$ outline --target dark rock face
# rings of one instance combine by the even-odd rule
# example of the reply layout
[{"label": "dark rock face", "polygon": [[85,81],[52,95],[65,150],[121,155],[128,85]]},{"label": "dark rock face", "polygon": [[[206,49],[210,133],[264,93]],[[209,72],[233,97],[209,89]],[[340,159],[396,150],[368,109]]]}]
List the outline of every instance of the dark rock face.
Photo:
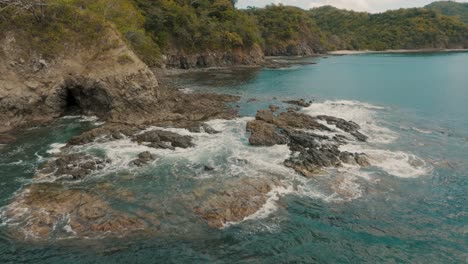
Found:
[{"label": "dark rock face", "polygon": [[343,119],[335,117],[322,115],[321,116],[317,116],[317,119],[326,121],[328,125],[329,124],[334,125],[338,128],[353,135],[356,139],[363,142],[367,141],[368,137],[359,132],[360,126],[354,122],[352,121],[347,121]]},{"label": "dark rock face", "polygon": [[235,49],[229,52],[205,52],[192,54],[188,54],[180,51],[171,52],[163,57],[163,61],[167,68],[173,68],[188,69],[195,68],[218,67],[237,65],[258,65],[264,62],[264,54],[260,47],[256,46],[249,49]]},{"label": "dark rock face", "polygon": [[294,100],[284,101],[284,103],[292,104],[295,105],[303,107],[307,107],[311,106],[312,102],[311,101],[307,102],[303,99],[298,99],[300,100]]},{"label": "dark rock face", "polygon": [[139,154],[137,159],[132,161],[132,164],[139,167],[145,165],[149,162],[155,159],[153,155],[149,152],[147,151]]},{"label": "dark rock face", "polygon": [[210,134],[216,134],[221,132],[219,131],[218,131],[213,128],[207,124],[205,123],[197,123],[192,126],[188,128],[189,131],[193,133],[200,133],[204,132]]},{"label": "dark rock face", "polygon": [[93,172],[104,169],[107,164],[111,163],[110,159],[99,158],[91,155],[80,153],[72,153],[70,154],[64,154],[60,155],[54,160],[52,160],[44,164],[38,173],[39,177],[43,176],[44,177],[51,174],[57,177],[70,177],[70,179],[75,180],[83,179],[84,178]]},{"label": "dark rock face", "polygon": [[148,145],[155,148],[165,148],[169,142],[172,148],[178,147],[182,148],[186,148],[193,147],[192,138],[189,136],[182,136],[176,133],[168,131],[156,130],[145,132],[141,134],[136,135],[132,140],[140,143],[146,142],[152,144]]},{"label": "dark rock face", "polygon": [[78,136],[72,138],[68,143],[69,146],[76,145],[82,145],[90,143],[94,141],[99,137],[105,140],[113,140],[122,139],[125,137],[129,137],[140,131],[140,129],[136,127],[132,126],[123,125],[115,124],[109,124],[102,127],[96,128],[89,131],[85,132]]},{"label": "dark rock face", "polygon": [[365,154],[361,153],[340,152],[339,145],[347,143],[347,137],[341,135],[337,135],[332,138],[304,130],[304,129],[320,131],[333,132],[332,129],[320,123],[319,121],[325,121],[329,124],[334,125],[341,130],[350,134],[360,141],[366,141],[367,137],[359,132],[359,125],[351,121],[329,116],[320,116],[314,117],[306,115],[302,113],[290,111],[275,115],[273,111],[259,110],[255,120],[248,122],[246,130],[251,133],[249,140],[251,145],[260,146],[270,146],[278,144],[287,144],[293,153],[291,157],[284,162],[285,166],[289,167],[306,177],[313,177],[322,171],[322,168],[341,166],[342,163],[357,164],[364,167],[369,166],[370,164]]}]

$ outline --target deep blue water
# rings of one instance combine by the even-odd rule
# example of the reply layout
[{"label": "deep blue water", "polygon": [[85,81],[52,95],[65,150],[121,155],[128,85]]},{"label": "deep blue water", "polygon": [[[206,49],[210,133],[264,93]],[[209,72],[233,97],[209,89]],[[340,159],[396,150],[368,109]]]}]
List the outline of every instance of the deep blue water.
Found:
[{"label": "deep blue water", "polygon": [[[159,235],[116,239],[84,240],[73,238],[59,241],[35,242],[19,242],[7,232],[7,227],[0,222],[0,263],[329,263],[467,263],[468,236],[468,53],[380,54],[315,58],[317,64],[281,69],[246,69],[212,71],[183,75],[175,82],[191,90],[238,94],[242,100],[234,105],[243,116],[253,116],[257,110],[275,104],[286,107],[282,100],[302,98],[315,101],[312,107],[302,110],[307,113],[336,115],[358,122],[373,140],[368,144],[347,146],[368,153],[374,157],[375,166],[364,170],[350,169],[333,171],[328,175],[305,181],[296,175],[292,180],[303,190],[283,195],[274,204],[276,210],[268,215],[239,223],[224,229],[212,229],[194,222],[172,197],[202,185],[220,182],[228,176],[244,177],[260,171],[279,174],[286,173],[279,162],[285,154],[281,148],[258,149],[247,146],[243,119],[232,121],[214,121],[212,125],[225,131],[219,136],[197,138],[197,146],[193,151],[164,154],[150,170],[134,173],[137,177],[130,181],[119,178],[119,172],[112,172],[96,181],[108,181],[117,186],[148,195],[157,202],[164,203],[169,215]],[[51,143],[63,143],[71,137],[93,126],[92,122],[78,122],[75,118],[61,121],[50,127],[33,129],[20,134],[18,142],[0,149],[0,206],[7,205],[16,192],[31,179],[42,157],[48,158]],[[207,177],[193,177],[187,165],[200,162],[211,164],[221,173]],[[131,153],[131,146],[121,145],[110,146],[96,145],[118,160]],[[231,161],[238,156],[251,161],[251,167],[240,168]],[[89,188],[94,188],[94,181],[82,183]]]}]

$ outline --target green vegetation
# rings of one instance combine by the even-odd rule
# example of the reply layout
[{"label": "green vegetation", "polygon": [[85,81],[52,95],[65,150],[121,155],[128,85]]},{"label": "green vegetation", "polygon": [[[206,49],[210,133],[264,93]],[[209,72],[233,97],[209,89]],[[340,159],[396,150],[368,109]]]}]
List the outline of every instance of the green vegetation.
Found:
[{"label": "green vegetation", "polygon": [[69,44],[92,45],[102,39],[106,30],[114,28],[141,58],[150,65],[157,65],[161,53],[166,53],[182,51],[186,53],[198,53],[208,51],[220,51],[247,50],[260,46],[267,55],[292,55],[340,49],[365,50],[440,48],[468,48],[468,25],[460,22],[459,18],[466,21],[468,4],[449,2],[436,2],[424,8],[402,9],[376,14],[343,10],[328,6],[307,11],[295,7],[271,5],[264,8],[252,8],[241,10],[235,8],[235,0],[32,0],[32,2],[46,4],[27,9],[5,4],[6,0],[0,3],[0,35],[6,32],[13,31],[24,39],[24,43],[30,43],[31,49],[50,57],[66,49]]},{"label": "green vegetation", "polygon": [[0,35],[10,32],[14,32],[20,43],[27,44],[29,49],[46,57],[52,57],[57,54],[66,50],[67,46],[71,44],[75,45],[88,46],[100,41],[103,35],[108,28],[94,15],[77,9],[67,4],[58,3],[46,7],[38,17],[37,10],[12,7],[4,8],[0,15]]},{"label": "green vegetation", "polygon": [[265,53],[268,55],[274,55],[280,53],[287,54],[289,47],[296,45],[304,44],[312,48],[315,52],[319,52],[323,50],[323,43],[321,43],[321,32],[315,22],[308,14],[308,12],[299,8],[279,5],[280,6],[270,5],[262,9],[252,8],[246,11],[251,15],[256,18],[263,41],[265,49]]},{"label": "green vegetation", "polygon": [[468,47],[468,27],[456,18],[442,15],[434,11],[422,8],[403,9],[395,10],[377,14],[373,14],[343,10],[329,6],[312,9],[310,13],[326,36],[328,49],[372,50],[401,49],[444,48],[459,48]]},{"label": "green vegetation", "polygon": [[454,16],[458,17],[461,21],[468,24],[468,3],[461,3],[450,1],[439,1],[428,5],[425,8],[433,10],[438,12],[444,15],[450,16]]},{"label": "green vegetation", "polygon": [[261,42],[257,27],[253,18],[244,12],[235,9],[234,5],[235,1],[225,0],[135,0],[138,6],[143,12],[147,19],[146,24],[146,29],[151,32],[158,45],[165,50],[181,50],[187,52],[197,52],[209,50],[230,50],[234,48],[249,48]]},{"label": "green vegetation", "polygon": [[70,45],[78,44],[84,47],[95,45],[100,41],[107,42],[104,32],[112,27],[116,29],[136,52],[147,64],[155,64],[158,60],[160,52],[158,47],[144,29],[145,19],[138,9],[131,0],[114,1],[110,0],[44,0],[45,6],[39,5],[28,8],[23,8],[16,6],[0,6],[0,34],[13,30],[17,35],[23,39],[22,43],[29,43],[31,49],[47,57],[51,57],[63,51]]}]

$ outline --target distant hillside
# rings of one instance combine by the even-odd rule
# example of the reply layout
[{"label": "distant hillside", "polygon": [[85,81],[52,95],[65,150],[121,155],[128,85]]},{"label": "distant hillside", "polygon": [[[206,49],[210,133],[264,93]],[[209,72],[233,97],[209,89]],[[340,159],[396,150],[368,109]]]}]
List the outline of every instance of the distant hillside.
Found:
[{"label": "distant hillside", "polygon": [[450,1],[438,1],[440,2],[435,2],[430,4],[425,7],[426,8],[433,10],[445,15],[458,17],[462,22],[467,23],[468,23],[468,3],[461,3]]},{"label": "distant hillside", "polygon": [[435,11],[422,8],[403,9],[388,11],[383,13],[375,14],[342,10],[330,6],[326,6],[310,10],[310,14],[326,37],[326,45],[328,49],[373,50],[398,49],[423,49],[468,48],[468,26],[464,24],[454,17],[445,16]]},{"label": "distant hillside", "polygon": [[264,47],[265,54],[270,56],[281,55],[310,55],[316,53],[320,53],[324,51],[324,43],[322,43],[322,35],[320,30],[316,23],[309,15],[307,11],[296,7],[277,5],[270,5],[263,8],[255,8],[245,11],[254,18],[261,34],[262,43]]}]

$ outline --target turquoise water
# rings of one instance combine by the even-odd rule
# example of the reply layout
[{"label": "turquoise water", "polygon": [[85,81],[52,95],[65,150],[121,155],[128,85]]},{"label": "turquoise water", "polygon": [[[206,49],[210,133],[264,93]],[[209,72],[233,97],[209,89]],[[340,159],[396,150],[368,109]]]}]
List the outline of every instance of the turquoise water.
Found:
[{"label": "turquoise water", "polygon": [[[368,169],[347,168],[329,171],[329,175],[306,180],[282,167],[280,162],[289,155],[283,147],[254,148],[247,145],[247,136],[244,132],[246,118],[230,121],[211,121],[211,125],[224,132],[213,136],[194,135],[196,147],[192,150],[178,150],[174,152],[154,152],[161,157],[149,168],[138,172],[124,167],[129,158],[142,150],[138,147],[124,142],[88,146],[86,150],[101,150],[116,160],[116,168],[98,177],[79,183],[79,187],[96,188],[97,183],[108,182],[137,193],[137,199],[130,204],[134,209],[149,200],[164,207],[160,233],[126,238],[107,238],[92,240],[73,238],[40,242],[23,242],[15,240],[8,231],[7,219],[0,219],[0,263],[230,263],[467,263],[468,201],[468,53],[435,53],[431,54],[378,54],[312,59],[318,64],[271,70],[239,69],[186,74],[177,80],[177,84],[187,87],[187,91],[207,91],[241,95],[241,102],[234,104],[243,116],[253,116],[256,111],[273,103],[285,107],[282,100],[302,98],[315,101],[312,106],[303,110],[307,114],[330,114],[357,121],[371,138],[368,144],[349,144],[347,148],[366,152],[373,157],[373,166]],[[299,186],[298,190],[285,193],[270,205],[275,209],[269,213],[220,229],[209,228],[192,216],[185,206],[188,202],[181,198],[200,186],[213,185],[221,188],[227,179],[265,175],[278,175]],[[81,119],[62,119],[52,126],[24,131],[17,142],[0,149],[0,206],[5,206],[21,187],[30,183],[36,167],[50,155],[51,144],[66,142],[70,137],[99,124]],[[196,164],[209,164],[217,169],[211,174],[195,170]],[[247,165],[236,163],[240,158],[250,161]]]}]

